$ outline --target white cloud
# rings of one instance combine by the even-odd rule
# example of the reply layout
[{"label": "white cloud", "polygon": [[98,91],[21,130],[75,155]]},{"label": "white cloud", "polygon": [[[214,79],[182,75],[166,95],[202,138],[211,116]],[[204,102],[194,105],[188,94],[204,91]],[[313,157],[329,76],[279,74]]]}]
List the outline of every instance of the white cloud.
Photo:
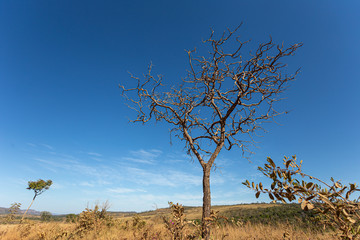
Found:
[{"label": "white cloud", "polygon": [[123,157],[122,160],[123,160],[139,163],[150,164],[154,164],[154,161],[150,159],[135,158],[131,157]]},{"label": "white cloud", "polygon": [[40,144],[40,145],[49,149],[50,150],[54,150],[54,147],[51,146],[47,144]]},{"label": "white cloud", "polygon": [[55,182],[51,185],[51,189],[63,189],[65,186],[56,182]]},{"label": "white cloud", "polygon": [[98,162],[102,162],[103,160],[100,158],[94,157],[92,157],[90,158]]},{"label": "white cloud", "polygon": [[87,154],[92,156],[101,157],[102,155],[98,153],[94,152],[87,152]]},{"label": "white cloud", "polygon": [[41,166],[47,169],[55,172],[58,170],[65,170],[68,172],[79,174],[83,176],[86,175],[96,179],[95,181],[90,184],[94,184],[101,185],[110,184],[108,179],[118,179],[118,177],[121,174],[111,167],[106,166],[102,165],[91,166],[71,159],[55,158],[46,159],[40,158],[33,158],[41,164]]},{"label": "white cloud", "polygon": [[79,184],[81,186],[92,187],[96,186],[94,184],[86,181],[82,182]]},{"label": "white cloud", "polygon": [[144,169],[131,167],[127,167],[126,170],[127,176],[127,180],[138,184],[145,185],[154,185],[163,186],[176,187],[185,185],[192,186],[200,186],[202,183],[202,177],[199,175],[195,175],[184,172],[178,171],[163,171],[159,169],[151,169],[146,170]]},{"label": "white cloud", "polygon": [[128,162],[144,164],[155,164],[156,162],[156,158],[158,158],[162,153],[162,151],[160,150],[155,149],[147,150],[139,149],[141,150],[129,151],[129,156],[122,157],[121,160],[123,162]]},{"label": "white cloud", "polygon": [[196,186],[198,186],[202,184],[202,177],[199,175],[194,175],[183,172],[175,171],[169,171],[167,175],[167,177],[171,182],[175,182],[179,184],[188,184]]},{"label": "white cloud", "polygon": [[129,167],[125,169],[128,174],[128,181],[131,181],[141,185],[151,185],[168,186],[172,186],[172,187],[176,186],[175,182],[171,180],[162,174],[157,172],[155,173],[138,168]]},{"label": "white cloud", "polygon": [[106,190],[113,193],[116,193],[121,194],[126,193],[141,192],[147,192],[144,190],[139,189],[125,188],[110,188]]},{"label": "white cloud", "polygon": [[162,153],[162,151],[161,150],[153,149],[148,151],[141,149],[140,150],[132,151],[130,151],[131,155],[132,155],[142,158],[148,159],[152,159],[157,157],[161,155]]}]

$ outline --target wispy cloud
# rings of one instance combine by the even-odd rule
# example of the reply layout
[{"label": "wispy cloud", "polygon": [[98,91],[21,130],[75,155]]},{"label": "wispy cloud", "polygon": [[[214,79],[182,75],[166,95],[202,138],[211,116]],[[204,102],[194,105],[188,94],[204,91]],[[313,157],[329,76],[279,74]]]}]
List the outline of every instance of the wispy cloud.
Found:
[{"label": "wispy cloud", "polygon": [[146,170],[138,168],[129,167],[125,169],[128,174],[128,180],[141,185],[149,185],[170,186],[176,186],[175,182],[173,182],[165,176],[162,174],[157,172],[155,173],[148,170]]},{"label": "wispy cloud", "polygon": [[160,206],[165,206],[163,205],[169,202],[169,201],[182,203],[184,205],[201,205],[202,203],[202,194],[183,193],[181,194],[140,194],[136,196],[140,201],[145,202],[159,203]]},{"label": "wispy cloud", "polygon": [[146,192],[146,191],[141,189],[125,188],[110,188],[106,190],[109,192],[121,194],[127,193],[142,192]]},{"label": "wispy cloud", "polygon": [[139,158],[129,157],[123,157],[122,160],[129,161],[137,163],[150,164],[154,164],[154,160],[148,159]]},{"label": "wispy cloud", "polygon": [[32,147],[37,147],[37,145],[32,143],[28,143],[26,144]]},{"label": "wispy cloud", "polygon": [[51,188],[54,189],[61,189],[65,188],[65,186],[57,182],[56,182],[52,184]]},{"label": "wispy cloud", "polygon": [[155,164],[156,162],[156,158],[158,158],[162,153],[162,151],[160,150],[155,149],[147,150],[139,149],[141,150],[131,151],[129,152],[131,156],[123,157],[122,160],[133,162],[135,163],[148,164]]},{"label": "wispy cloud", "polygon": [[50,150],[54,150],[54,147],[51,146],[47,144],[42,144],[44,143],[40,144],[42,146]]},{"label": "wispy cloud", "polygon": [[99,179],[95,181],[84,181],[79,183],[80,186],[91,187],[102,187],[106,185],[110,185],[111,183],[111,182],[101,179]]},{"label": "wispy cloud", "polygon": [[88,155],[99,157],[102,157],[102,154],[101,154],[94,152],[87,152]]},{"label": "wispy cloud", "polygon": [[85,181],[83,182],[82,182],[78,185],[82,186],[89,187],[94,187],[95,185],[95,184]]},{"label": "wispy cloud", "polygon": [[102,185],[109,184],[109,179],[115,179],[121,174],[115,170],[111,167],[102,165],[88,165],[72,159],[58,158],[39,158],[37,157],[33,159],[38,162],[45,168],[53,171],[60,170],[65,170],[70,173],[74,173],[79,174],[83,176],[89,176],[96,179],[97,183],[90,183],[95,184]]},{"label": "wispy cloud", "polygon": [[177,171],[169,171],[167,174],[167,176],[171,182],[179,182],[192,185],[197,186],[198,186],[202,184],[202,177],[199,175],[188,174],[188,173]]},{"label": "wispy cloud", "polygon": [[141,149],[140,150],[132,151],[130,151],[131,154],[135,156],[137,156],[141,158],[145,158],[147,159],[151,158],[155,158],[162,154],[162,150],[152,149],[148,151]]},{"label": "wispy cloud", "polygon": [[158,169],[146,170],[139,168],[127,167],[126,171],[128,174],[128,180],[129,180],[138,184],[147,185],[153,185],[166,186],[175,187],[183,185],[199,186],[202,183],[201,176],[191,174],[179,171],[169,171],[163,172]]}]

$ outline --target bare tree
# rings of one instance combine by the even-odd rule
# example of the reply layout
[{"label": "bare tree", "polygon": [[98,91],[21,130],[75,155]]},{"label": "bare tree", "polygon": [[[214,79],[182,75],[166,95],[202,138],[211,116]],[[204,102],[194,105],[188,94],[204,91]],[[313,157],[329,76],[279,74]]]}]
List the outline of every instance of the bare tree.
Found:
[{"label": "bare tree", "polygon": [[[204,43],[210,46],[209,56],[193,57],[195,51],[187,51],[190,69],[186,78],[181,80],[179,85],[170,87],[165,86],[161,75],[153,76],[151,63],[143,79],[131,75],[131,78],[136,80],[137,86],[128,88],[120,84],[123,96],[129,101],[129,107],[137,111],[137,118],[131,122],[147,123],[151,119],[158,121],[165,121],[172,125],[171,133],[186,143],[185,147],[189,155],[196,157],[203,169],[203,190],[202,235],[205,240],[210,238],[210,229],[209,224],[211,212],[210,173],[216,158],[223,148],[229,150],[234,146],[238,146],[244,152],[249,151],[248,145],[253,143],[252,135],[263,129],[261,124],[265,121],[271,121],[275,117],[285,112],[277,112],[273,107],[274,103],[280,100],[277,96],[286,89],[289,81],[293,81],[298,71],[291,75],[284,74],[287,65],[281,62],[284,57],[292,55],[303,44],[294,44],[287,48],[273,43],[272,39],[259,45],[254,53],[250,52],[249,57],[245,60],[241,54],[247,42],[243,42],[237,37],[233,37],[240,26],[232,31],[228,29],[219,39],[214,38],[214,30]],[[231,51],[227,51],[225,47],[236,47]]]}]

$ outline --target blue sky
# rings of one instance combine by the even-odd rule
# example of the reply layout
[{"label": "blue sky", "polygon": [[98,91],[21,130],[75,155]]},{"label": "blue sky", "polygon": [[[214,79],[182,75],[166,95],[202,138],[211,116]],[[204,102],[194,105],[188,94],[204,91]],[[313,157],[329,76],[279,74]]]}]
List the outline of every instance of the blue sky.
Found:
[{"label": "blue sky", "polygon": [[304,161],[304,171],[327,180],[332,176],[345,182],[360,182],[358,171],[360,166],[359,94],[360,86],[359,58],[360,52],[359,1],[280,1],[233,1],[229,0],[219,1],[45,1],[0,1],[0,181],[2,185],[0,196],[0,206],[7,207],[14,202],[21,202],[27,208],[34,194],[26,189],[28,180],[53,179],[54,185],[36,200],[32,208],[57,213],[78,213],[88,205],[109,200],[113,211],[142,211],[167,206],[168,201],[179,202],[186,205],[202,205],[201,167],[197,162],[192,162],[183,149],[184,143],[174,140],[173,145],[169,143],[169,126],[164,123],[130,124],[127,120],[136,116],[124,103],[118,84],[130,81],[129,72],[139,76],[145,72],[149,63],[153,63],[155,72],[164,75],[164,80],[171,84],[185,76],[188,68],[186,50],[200,48],[200,56],[208,53],[200,41],[209,37],[211,27],[219,34],[228,27],[233,28],[243,22],[239,34],[242,40],[251,39],[253,45],[268,40],[270,34],[274,41],[286,45],[303,42],[304,46],[298,50],[296,55],[287,59],[290,72],[301,66],[301,72],[284,95],[286,99],[278,105],[280,109],[291,110],[290,114],[277,118],[278,124],[267,124],[268,133],[256,139],[258,143],[250,162],[242,158],[240,150],[222,151],[216,162],[220,168],[212,174],[212,204],[231,204],[257,201],[253,193],[240,183],[245,180],[265,181],[256,169],[269,156],[280,163],[284,155],[290,156],[294,154]]}]

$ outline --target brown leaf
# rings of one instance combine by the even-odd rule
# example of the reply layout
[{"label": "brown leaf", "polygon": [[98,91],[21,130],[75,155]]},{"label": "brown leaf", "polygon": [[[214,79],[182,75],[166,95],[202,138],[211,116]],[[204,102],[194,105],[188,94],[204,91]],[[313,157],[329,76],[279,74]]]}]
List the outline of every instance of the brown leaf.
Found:
[{"label": "brown leaf", "polygon": [[288,168],[292,160],[288,160],[285,164],[286,168]]},{"label": "brown leaf", "polygon": [[305,208],[308,202],[306,201],[302,201],[301,206],[302,209],[305,210]]},{"label": "brown leaf", "polygon": [[268,194],[270,199],[273,200],[274,200],[274,199],[273,195],[269,192]]},{"label": "brown leaf", "polygon": [[271,165],[274,169],[276,166],[272,159],[269,157],[268,156],[267,160]]}]

